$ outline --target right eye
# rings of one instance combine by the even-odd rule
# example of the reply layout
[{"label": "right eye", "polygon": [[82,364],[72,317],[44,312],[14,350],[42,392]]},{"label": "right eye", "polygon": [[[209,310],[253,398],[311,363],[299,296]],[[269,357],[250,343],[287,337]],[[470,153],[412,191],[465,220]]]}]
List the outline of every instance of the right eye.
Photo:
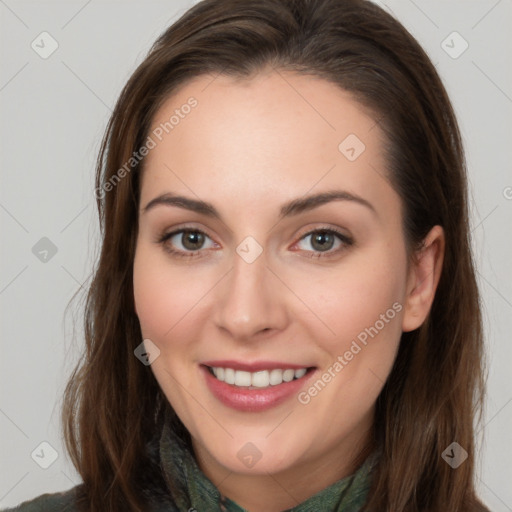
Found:
[{"label": "right eye", "polygon": [[195,228],[183,228],[169,233],[164,233],[157,241],[162,244],[165,250],[174,256],[186,258],[191,258],[200,256],[200,251],[204,249],[205,241],[210,240],[211,244],[210,249],[216,245],[207,234],[200,230]]}]

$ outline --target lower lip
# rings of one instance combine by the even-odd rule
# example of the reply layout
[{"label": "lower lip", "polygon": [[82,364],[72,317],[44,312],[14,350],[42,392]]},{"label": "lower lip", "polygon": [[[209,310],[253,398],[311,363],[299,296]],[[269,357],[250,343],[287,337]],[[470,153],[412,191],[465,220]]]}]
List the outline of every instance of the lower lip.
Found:
[{"label": "lower lip", "polygon": [[207,386],[215,397],[225,405],[236,410],[247,412],[258,412],[266,410],[279,405],[298,393],[315,372],[315,370],[309,370],[302,378],[265,388],[257,388],[249,389],[245,387],[239,387],[220,381],[212,375],[206,366],[201,365],[200,368],[205,377]]}]

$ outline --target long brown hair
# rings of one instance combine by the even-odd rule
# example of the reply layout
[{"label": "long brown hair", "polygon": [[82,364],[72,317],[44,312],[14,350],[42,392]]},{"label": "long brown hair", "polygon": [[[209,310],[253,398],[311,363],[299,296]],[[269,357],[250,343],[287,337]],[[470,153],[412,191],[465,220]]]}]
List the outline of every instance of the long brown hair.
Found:
[{"label": "long brown hair", "polygon": [[[108,125],[98,159],[96,173],[97,201],[102,237],[101,253],[87,297],[85,316],[85,353],[67,385],[62,413],[67,450],[83,480],[84,511],[144,510],[141,476],[146,459],[145,447],[155,430],[154,415],[162,394],[151,371],[134,357],[133,350],[142,342],[140,326],[134,308],[132,276],[138,221],[140,176],[144,160],[124,166],[146,141],[152,119],[161,104],[189,80],[206,73],[249,79],[267,66],[323,78],[352,93],[356,100],[370,110],[387,140],[386,154],[390,181],[402,199],[404,232],[411,255],[434,225],[442,225],[447,239],[442,273],[431,312],[421,328],[403,334],[396,362],[376,405],[375,442],[382,450],[365,510],[396,512],[432,512],[485,510],[474,494],[475,418],[479,418],[483,396],[482,325],[469,232],[465,160],[457,122],[444,86],[426,53],[402,25],[382,9],[367,0],[204,0],[192,8],[161,35],[122,91]],[[466,461],[454,470],[441,455],[455,441],[469,453]]]}]

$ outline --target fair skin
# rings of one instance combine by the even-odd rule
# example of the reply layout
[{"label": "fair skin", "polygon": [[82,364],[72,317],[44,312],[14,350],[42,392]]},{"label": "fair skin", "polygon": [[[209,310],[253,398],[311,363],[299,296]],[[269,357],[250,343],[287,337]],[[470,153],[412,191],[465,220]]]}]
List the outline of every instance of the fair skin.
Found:
[{"label": "fair skin", "polygon": [[[372,117],[344,91],[322,79],[283,72],[267,72],[244,82],[224,76],[201,76],[186,85],[164,103],[153,120],[152,129],[168,119],[192,95],[199,104],[147,155],[141,186],[139,228],[133,275],[135,304],[144,339],[149,338],[161,351],[151,367],[156,379],[192,437],[195,456],[202,470],[221,492],[251,512],[277,512],[292,507],[354,471],[354,460],[367,444],[373,422],[375,402],[392,367],[402,332],[419,328],[428,314],[439,278],[444,248],[443,230],[436,225],[425,239],[424,248],[409,265],[402,227],[401,199],[385,177],[381,130]],[[219,401],[205,384],[200,362],[212,360],[283,361],[316,369],[301,391],[306,392],[349,348],[365,328],[377,325],[378,332],[308,403],[300,402],[297,395],[269,409],[257,412],[235,410]],[[280,219],[280,207],[291,200],[339,189],[364,200],[336,200]],[[220,219],[174,205],[159,204],[145,211],[146,204],[166,192],[212,203]],[[355,134],[367,148],[352,162],[337,147],[350,134]],[[247,236],[253,237],[264,251],[250,264],[235,251]],[[184,232],[158,244],[157,237],[184,227],[206,233],[203,244],[196,250]],[[262,457],[250,468],[236,454],[250,441],[257,447]],[[308,232],[335,229],[354,243],[333,235],[322,248]],[[188,259],[171,255],[164,247],[195,255]],[[387,322],[376,324],[384,313]]]}]

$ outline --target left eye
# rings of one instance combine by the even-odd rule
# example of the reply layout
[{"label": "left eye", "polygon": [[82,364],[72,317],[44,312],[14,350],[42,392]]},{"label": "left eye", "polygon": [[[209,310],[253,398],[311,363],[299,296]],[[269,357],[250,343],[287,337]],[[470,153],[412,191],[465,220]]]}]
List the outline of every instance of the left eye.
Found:
[{"label": "left eye", "polygon": [[316,230],[309,233],[302,237],[298,245],[300,249],[310,251],[311,249],[307,247],[300,247],[300,243],[305,243],[306,240],[311,239],[306,245],[310,245],[315,252],[326,252],[328,251],[334,252],[342,246],[351,244],[351,240],[344,235],[333,230],[323,229],[325,230]]}]

